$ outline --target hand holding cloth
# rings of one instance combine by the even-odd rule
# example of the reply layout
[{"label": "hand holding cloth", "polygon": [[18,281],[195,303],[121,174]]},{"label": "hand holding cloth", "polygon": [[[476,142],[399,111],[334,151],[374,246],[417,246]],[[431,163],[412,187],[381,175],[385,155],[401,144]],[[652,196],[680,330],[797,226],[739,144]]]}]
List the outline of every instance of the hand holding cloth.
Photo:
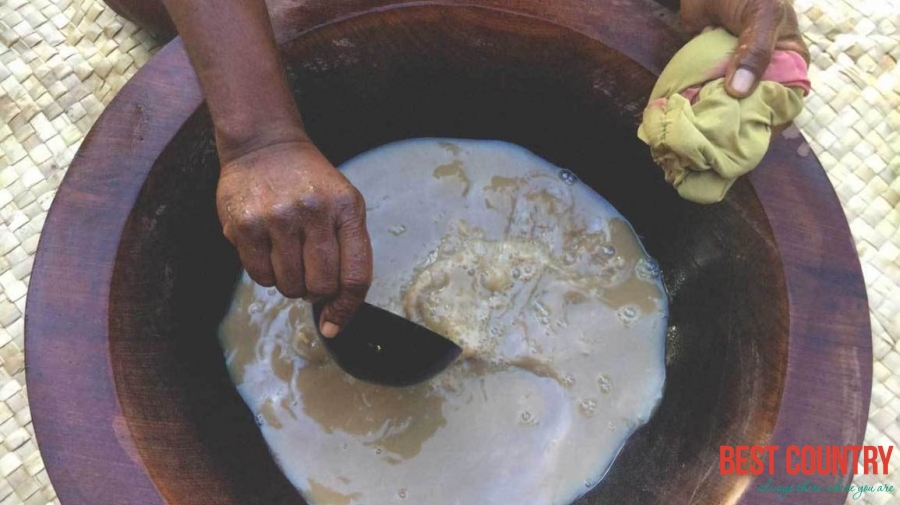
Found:
[{"label": "hand holding cloth", "polygon": [[662,167],[666,178],[683,198],[699,203],[709,204],[721,201],[736,179],[754,169],[761,161],[768,150],[773,128],[788,124],[802,111],[804,97],[809,91],[806,62],[799,53],[777,49],[757,88],[745,98],[735,99],[726,92],[725,76],[728,65],[738,45],[738,39],[723,29],[712,29],[696,37],[677,53],[666,67],[653,90],[638,133],[639,138],[649,145],[654,161]]}]

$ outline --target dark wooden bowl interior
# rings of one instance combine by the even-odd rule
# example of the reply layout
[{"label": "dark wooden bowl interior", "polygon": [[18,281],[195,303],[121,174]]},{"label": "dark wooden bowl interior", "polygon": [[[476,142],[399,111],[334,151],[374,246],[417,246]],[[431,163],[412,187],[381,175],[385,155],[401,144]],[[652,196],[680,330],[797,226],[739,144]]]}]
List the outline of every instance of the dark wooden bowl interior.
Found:
[{"label": "dark wooden bowl interior", "polygon": [[[432,136],[506,140],[523,146],[560,166],[570,168],[630,220],[651,255],[660,260],[670,298],[666,393],[654,417],[629,440],[605,481],[576,503],[718,503],[740,494],[747,481],[718,474],[718,446],[725,444],[765,444],[772,436],[785,379],[789,322],[785,277],[768,219],[750,183],[739,181],[723,204],[703,207],[682,201],[667,184],[634,132],[654,79],[647,70],[596,40],[557,25],[524,16],[476,8],[410,7],[350,18],[301,35],[285,45],[289,75],[311,136],[335,164],[382,144],[401,139]],[[109,295],[110,357],[119,402],[140,458],[160,493],[170,503],[304,503],[272,461],[251,415],[230,382],[216,336],[217,325],[226,310],[239,266],[234,250],[223,238],[213,205],[218,167],[208,116],[202,109],[183,127],[156,162],[129,217],[120,244]]]}]

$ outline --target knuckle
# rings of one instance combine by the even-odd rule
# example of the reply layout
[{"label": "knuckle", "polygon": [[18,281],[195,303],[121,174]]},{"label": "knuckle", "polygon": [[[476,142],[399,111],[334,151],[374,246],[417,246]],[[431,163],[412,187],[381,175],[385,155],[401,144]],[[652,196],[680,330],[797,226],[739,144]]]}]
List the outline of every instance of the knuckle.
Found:
[{"label": "knuckle", "polygon": [[324,313],[324,318],[340,327],[346,326],[350,320],[353,311],[342,309],[336,306],[332,305]]},{"label": "knuckle", "polygon": [[266,220],[272,227],[279,229],[285,229],[290,227],[296,220],[296,212],[290,205],[273,205],[269,210]]},{"label": "knuckle", "polygon": [[751,70],[758,74],[765,69],[771,56],[771,53],[767,46],[753,45],[748,48],[744,56],[743,61],[745,66],[749,66]]},{"label": "knuckle", "polygon": [[322,212],[327,208],[326,199],[320,194],[316,192],[313,192],[302,195],[299,199],[298,204],[305,212],[314,214]]},{"label": "knuckle", "polygon": [[352,186],[348,186],[338,192],[335,199],[336,203],[342,212],[356,214],[365,209],[365,201],[363,196],[357,189]]},{"label": "knuckle", "polygon": [[325,298],[332,298],[338,293],[338,283],[336,279],[322,276],[310,281],[307,286],[309,296],[320,299]]},{"label": "knuckle", "polygon": [[366,217],[364,211],[348,210],[341,213],[339,216],[338,226],[342,234],[359,243],[368,242],[368,231],[366,225]]},{"label": "knuckle", "polygon": [[232,224],[225,224],[222,229],[224,237],[230,242],[235,245],[236,239],[235,228]]},{"label": "knuckle", "polygon": [[232,232],[238,235],[253,237],[259,235],[263,228],[263,221],[257,217],[255,213],[249,212],[245,212],[233,217],[231,223]]},{"label": "knuckle", "polygon": [[359,302],[342,298],[336,300],[327,307],[326,314],[326,319],[340,326],[344,325],[350,320],[352,316],[359,307]]},{"label": "knuckle", "polygon": [[362,271],[354,271],[344,277],[341,281],[341,291],[358,298],[364,298],[371,284],[371,275],[368,274]]},{"label": "knuckle", "polygon": [[323,236],[314,232],[307,235],[314,238],[305,244],[305,253],[319,262],[325,264],[326,267],[336,260],[339,253],[336,240],[327,236]]},{"label": "knuckle", "polygon": [[364,198],[360,192],[356,188],[351,186],[343,194],[345,201],[349,204],[359,208],[365,208],[365,202]]},{"label": "knuckle", "polygon": [[274,278],[270,276],[266,276],[254,278],[251,274],[251,279],[255,282],[261,286],[269,288],[275,286],[275,282]]},{"label": "knuckle", "polygon": [[767,59],[771,56],[772,49],[768,43],[761,43],[757,44],[752,44],[748,47],[746,51],[745,56],[751,59],[759,60],[763,59]]},{"label": "knuckle", "polygon": [[288,298],[303,298],[307,296],[308,292],[305,286],[300,285],[296,284],[287,284],[281,283],[277,285],[278,291],[284,296]]},{"label": "knuckle", "polygon": [[270,269],[251,266],[245,266],[251,279],[258,284],[265,287],[271,287],[275,285],[275,278]]}]

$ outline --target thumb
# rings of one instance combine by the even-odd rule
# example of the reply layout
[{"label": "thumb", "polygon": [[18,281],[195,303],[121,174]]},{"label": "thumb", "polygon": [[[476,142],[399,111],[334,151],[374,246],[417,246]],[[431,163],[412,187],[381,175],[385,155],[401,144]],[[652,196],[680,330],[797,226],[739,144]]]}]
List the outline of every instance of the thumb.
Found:
[{"label": "thumb", "polygon": [[363,288],[346,288],[342,288],[338,296],[326,304],[322,311],[319,323],[320,333],[327,338],[332,338],[338,334],[347,324],[363,303],[365,299],[367,289]]},{"label": "thumb", "polygon": [[328,338],[335,336],[350,320],[364,301],[372,280],[372,253],[370,241],[363,218],[345,224],[338,229],[338,238],[340,249],[340,281],[338,295],[327,303],[323,309],[319,323],[321,333]]},{"label": "thumb", "polygon": [[726,90],[732,97],[739,98],[747,97],[755,91],[760,78],[768,67],[779,36],[780,31],[786,17],[787,7],[782,0],[759,0],[749,2],[744,13],[744,28],[739,37],[739,43],[726,71]]}]

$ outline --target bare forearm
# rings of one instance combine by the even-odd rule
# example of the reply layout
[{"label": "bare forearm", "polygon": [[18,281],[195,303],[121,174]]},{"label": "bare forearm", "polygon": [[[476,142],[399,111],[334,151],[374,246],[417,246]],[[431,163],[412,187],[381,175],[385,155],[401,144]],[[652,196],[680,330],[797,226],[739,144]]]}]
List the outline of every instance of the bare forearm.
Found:
[{"label": "bare forearm", "polygon": [[256,149],[278,143],[305,139],[300,116],[289,90],[278,53],[264,0],[163,0],[183,40],[193,66],[200,80],[214,122],[219,153],[223,164]]}]

